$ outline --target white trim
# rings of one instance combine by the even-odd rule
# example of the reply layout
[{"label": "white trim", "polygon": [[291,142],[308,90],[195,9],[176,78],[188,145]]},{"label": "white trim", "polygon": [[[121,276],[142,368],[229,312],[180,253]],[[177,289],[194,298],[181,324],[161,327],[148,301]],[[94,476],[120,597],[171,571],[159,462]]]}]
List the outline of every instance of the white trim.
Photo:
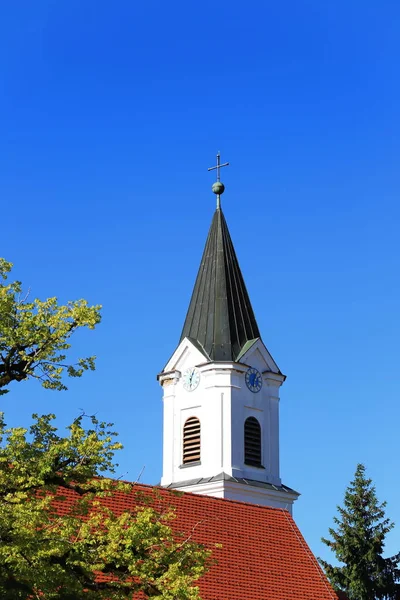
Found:
[{"label": "white trim", "polygon": [[294,501],[299,497],[299,494],[293,491],[285,491],[285,489],[275,489],[252,486],[251,485],[232,481],[219,480],[211,482],[189,485],[173,488],[181,491],[194,493],[250,503],[265,506],[270,506],[287,510],[291,514]]}]

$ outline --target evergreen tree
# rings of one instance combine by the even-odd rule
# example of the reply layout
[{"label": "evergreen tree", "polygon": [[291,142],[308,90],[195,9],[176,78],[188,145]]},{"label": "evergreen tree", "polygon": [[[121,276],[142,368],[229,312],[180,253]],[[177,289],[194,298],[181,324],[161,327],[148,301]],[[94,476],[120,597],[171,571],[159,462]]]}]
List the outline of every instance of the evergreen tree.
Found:
[{"label": "evergreen tree", "polygon": [[321,539],[335,554],[342,566],[333,566],[325,561],[319,559],[329,579],[335,590],[344,592],[350,600],[393,600],[400,597],[400,588],[399,584],[400,572],[398,565],[400,558],[400,553],[390,558],[383,558],[384,543],[386,534],[395,526],[385,515],[385,510],[386,503],[379,504],[374,487],[371,479],[365,477],[365,468],[362,464],[358,464],[354,479],[346,490],[344,500],[344,508],[338,506],[339,517],[333,517],[337,529],[330,528],[329,533],[332,539]]}]

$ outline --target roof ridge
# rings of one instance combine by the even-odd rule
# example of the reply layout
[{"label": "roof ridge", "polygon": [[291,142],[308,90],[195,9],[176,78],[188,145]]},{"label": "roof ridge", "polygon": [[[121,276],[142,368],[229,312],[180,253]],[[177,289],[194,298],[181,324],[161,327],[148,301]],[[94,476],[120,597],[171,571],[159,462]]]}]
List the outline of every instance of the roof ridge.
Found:
[{"label": "roof ridge", "polygon": [[293,518],[289,518],[286,510],[280,508],[286,517],[288,522],[290,525],[300,543],[306,551],[308,557],[315,568],[316,568],[320,578],[325,585],[333,600],[337,600],[337,596],[334,590],[328,583],[327,579],[320,566],[317,559],[311,551],[308,545],[297,526]]}]

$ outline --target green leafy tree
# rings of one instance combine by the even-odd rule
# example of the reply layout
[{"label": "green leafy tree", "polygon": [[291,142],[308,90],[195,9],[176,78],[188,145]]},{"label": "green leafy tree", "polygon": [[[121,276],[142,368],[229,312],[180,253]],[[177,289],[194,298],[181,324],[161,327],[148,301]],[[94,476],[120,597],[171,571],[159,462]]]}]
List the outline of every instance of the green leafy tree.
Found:
[{"label": "green leafy tree", "polygon": [[332,539],[321,539],[334,552],[341,566],[334,566],[323,560],[319,559],[331,583],[336,590],[344,592],[350,600],[367,600],[386,599],[391,600],[399,597],[399,583],[400,573],[398,566],[400,559],[400,553],[390,558],[383,558],[383,554],[385,538],[394,525],[385,515],[385,510],[386,503],[379,504],[372,480],[365,477],[365,468],[362,464],[358,464],[354,479],[346,490],[344,500],[344,507],[338,507],[339,516],[334,518],[336,529],[330,528],[329,533]]},{"label": "green leafy tree", "polygon": [[100,423],[92,416],[90,430],[83,427],[84,415],[77,418],[68,428],[68,436],[59,436],[53,424],[53,415],[35,416],[30,431],[20,428],[7,429],[2,419],[0,423],[0,597],[5,600],[87,600],[104,598],[110,600],[129,598],[139,591],[148,598],[193,600],[199,598],[198,589],[192,585],[206,571],[209,554],[203,547],[190,541],[190,532],[180,537],[172,534],[171,523],[175,513],[157,496],[157,489],[147,505],[137,496],[131,510],[116,514],[108,497],[117,494],[135,494],[135,485],[119,482],[100,475],[114,470],[113,455],[121,448],[108,424]]},{"label": "green leafy tree", "polygon": [[62,380],[63,372],[73,377],[80,377],[86,369],[94,370],[94,356],[79,359],[77,364],[65,364],[66,352],[70,347],[69,338],[78,328],[87,327],[92,330],[100,320],[100,306],[89,306],[85,300],[72,301],[60,306],[55,297],[44,300],[35,299],[30,302],[28,294],[23,296],[21,282],[15,281],[7,284],[7,279],[13,265],[0,257],[0,395],[7,393],[9,384],[14,381],[21,381],[32,377],[40,380],[45,388],[60,390],[67,389]]},{"label": "green leafy tree", "polygon": [[[207,568],[210,554],[202,546],[191,542],[191,532],[180,535],[171,528],[174,511],[155,491],[146,501],[135,493],[135,484],[122,483],[104,476],[115,472],[114,453],[122,448],[116,440],[110,424],[101,423],[91,416],[89,429],[84,428],[84,414],[67,427],[67,435],[60,437],[53,423],[54,415],[36,416],[30,430],[23,428],[7,428],[0,412],[0,599],[5,600],[85,600],[98,599],[117,600],[134,597],[170,600],[196,600],[200,594],[194,584]],[[89,307],[84,299],[61,307],[54,298],[29,302],[27,297],[22,297],[21,283],[0,284],[0,394],[7,393],[9,384],[37,377],[47,389],[66,390],[62,380],[64,372],[71,376],[81,376],[84,370],[94,368],[94,357],[81,359],[77,365],[65,364],[65,351],[70,348],[69,338],[80,327],[94,328],[100,320],[99,306]],[[130,511],[115,511],[115,495],[134,495]],[[0,258],[0,280],[6,281],[12,265]]]}]

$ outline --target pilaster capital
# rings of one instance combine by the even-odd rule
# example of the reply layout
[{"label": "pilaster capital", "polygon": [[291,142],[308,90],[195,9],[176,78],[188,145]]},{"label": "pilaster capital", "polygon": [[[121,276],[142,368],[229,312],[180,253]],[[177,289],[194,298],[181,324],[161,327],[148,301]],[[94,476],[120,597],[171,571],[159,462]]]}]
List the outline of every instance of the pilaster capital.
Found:
[{"label": "pilaster capital", "polygon": [[271,387],[278,388],[282,385],[286,378],[286,376],[280,373],[276,373],[269,371],[263,371],[262,375],[264,380]]},{"label": "pilaster capital", "polygon": [[179,380],[181,376],[181,372],[178,370],[175,370],[167,372],[163,372],[157,375],[157,379],[162,387],[165,387],[171,385],[175,385]]}]

